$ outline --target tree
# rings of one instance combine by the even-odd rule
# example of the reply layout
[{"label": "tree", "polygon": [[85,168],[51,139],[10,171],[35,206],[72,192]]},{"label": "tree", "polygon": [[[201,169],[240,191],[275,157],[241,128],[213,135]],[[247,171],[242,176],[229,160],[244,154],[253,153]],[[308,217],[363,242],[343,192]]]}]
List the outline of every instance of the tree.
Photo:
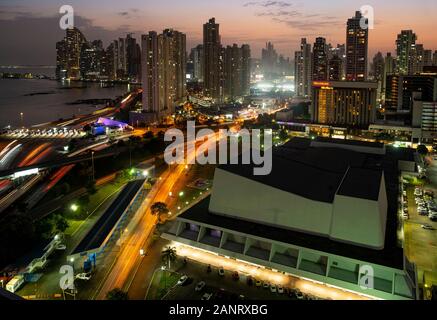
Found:
[{"label": "tree", "polygon": [[417,151],[420,155],[425,156],[428,154],[428,150],[426,146],[422,144],[420,145],[418,145],[417,150]]},{"label": "tree", "polygon": [[60,215],[56,215],[54,218],[55,224],[56,233],[63,233],[69,226],[69,224],[67,220],[66,220],[64,216]]},{"label": "tree", "polygon": [[127,293],[118,288],[115,288],[107,293],[106,298],[108,300],[116,301],[120,301],[129,300]]},{"label": "tree", "polygon": [[162,252],[162,261],[167,265],[169,270],[171,266],[171,262],[175,261],[177,256],[175,247],[168,247],[163,251]]},{"label": "tree", "polygon": [[154,215],[158,217],[158,221],[162,222],[161,221],[162,216],[167,214],[169,213],[169,209],[168,209],[166,204],[162,202],[155,202],[151,207],[151,211],[152,215]]},{"label": "tree", "polygon": [[155,138],[154,137],[154,135],[152,131],[150,131],[146,132],[143,136],[143,138],[148,140],[149,139]]}]

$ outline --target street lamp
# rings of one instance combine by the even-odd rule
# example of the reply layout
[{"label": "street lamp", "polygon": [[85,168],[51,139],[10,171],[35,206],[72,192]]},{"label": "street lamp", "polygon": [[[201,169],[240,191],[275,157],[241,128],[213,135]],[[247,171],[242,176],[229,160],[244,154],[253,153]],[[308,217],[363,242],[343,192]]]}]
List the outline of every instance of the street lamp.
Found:
[{"label": "street lamp", "polygon": [[79,208],[80,207],[76,204],[72,204],[70,208],[73,212],[77,212],[77,211]]},{"label": "street lamp", "polygon": [[184,192],[182,190],[179,194],[180,197],[183,197],[184,196]]},{"label": "street lamp", "polygon": [[93,181],[95,181],[95,174],[94,159],[94,151],[91,152],[92,158],[92,167]]}]

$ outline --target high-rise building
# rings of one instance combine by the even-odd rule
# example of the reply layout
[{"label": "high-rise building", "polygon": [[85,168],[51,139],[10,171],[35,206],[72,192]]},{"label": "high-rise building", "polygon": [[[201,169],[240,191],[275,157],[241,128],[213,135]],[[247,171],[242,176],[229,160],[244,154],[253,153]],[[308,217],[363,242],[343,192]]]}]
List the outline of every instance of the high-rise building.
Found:
[{"label": "high-rise building", "polygon": [[382,101],[385,101],[386,95],[387,76],[394,74],[395,70],[395,60],[390,52],[389,51],[384,59],[384,71],[382,79],[382,83],[381,96]]},{"label": "high-rise building", "polygon": [[306,39],[304,37],[301,41],[301,46],[300,51],[295,52],[295,87],[296,95],[300,97],[311,97],[312,66],[312,61],[311,44],[307,43]]},{"label": "high-rise building", "polygon": [[183,33],[170,29],[166,29],[159,36],[154,30],[142,36],[142,60],[141,64],[142,68],[143,96],[143,108],[145,112],[154,114],[155,119],[160,120],[174,112],[176,104],[185,98],[186,90],[186,37]]},{"label": "high-rise building", "polygon": [[331,59],[330,57],[328,64],[329,68],[329,81],[339,81],[343,80],[343,59],[341,59],[338,55],[334,55]]},{"label": "high-rise building", "polygon": [[423,44],[416,44],[412,46],[411,51],[411,55],[408,62],[408,74],[412,75],[417,74],[423,72],[424,62],[424,56],[425,52]]},{"label": "high-rise building", "polygon": [[125,41],[126,47],[126,74],[127,78],[131,81],[138,82],[140,81],[141,69],[141,47],[137,44],[136,39],[132,37],[132,34],[128,34]]},{"label": "high-rise building", "polygon": [[328,57],[327,50],[326,39],[321,37],[317,37],[313,49],[312,77],[313,81],[328,81]]},{"label": "high-rise building", "polygon": [[361,22],[364,18],[361,12],[357,11],[354,17],[348,20],[347,24],[346,47],[346,79],[349,81],[364,81],[367,79],[368,59],[368,44],[369,28],[361,29]]},{"label": "high-rise building", "polygon": [[204,59],[204,54],[203,45],[199,45],[192,49],[191,54],[193,63],[194,73],[194,79],[195,79],[199,82],[203,82],[204,79],[203,74],[204,69],[203,65]]},{"label": "high-rise building", "polygon": [[415,48],[417,37],[415,33],[411,30],[402,30],[398,36],[396,41],[397,55],[397,59],[396,63],[397,73],[402,74],[400,75],[412,74],[411,66],[413,66],[410,61],[414,59],[415,53]]},{"label": "high-rise building", "polygon": [[424,54],[423,65],[424,67],[429,66],[433,66],[433,55],[432,50],[424,50]]},{"label": "high-rise building", "polygon": [[383,80],[382,79],[384,75],[384,68],[385,60],[381,52],[378,52],[374,57],[373,59],[371,71],[372,78],[377,81]]},{"label": "high-rise building", "polygon": [[388,75],[386,81],[386,109],[402,111],[411,111],[413,104],[413,97],[415,93],[421,93],[421,100],[430,102],[437,101],[437,76],[433,75]]},{"label": "high-rise building", "polygon": [[61,41],[56,44],[57,50],[57,74],[58,78],[81,79],[80,68],[80,58],[83,44],[86,43],[86,39],[80,30],[76,28],[71,28],[66,30],[66,37]]},{"label": "high-rise building", "polygon": [[435,52],[434,50],[433,59],[433,66],[437,66],[437,49]]},{"label": "high-rise building", "polygon": [[277,71],[278,63],[278,54],[275,49],[273,44],[271,42],[267,42],[265,47],[262,51],[261,61],[263,70],[264,78],[268,79],[272,79],[276,77],[278,70]]},{"label": "high-rise building", "polygon": [[102,41],[96,40],[91,43],[87,42],[82,45],[81,53],[80,58],[80,66],[81,78],[89,80],[92,79],[99,79],[103,75],[102,62],[104,55]]},{"label": "high-rise building", "polygon": [[203,74],[204,80],[204,92],[206,96],[209,96],[216,101],[221,102],[223,98],[223,66],[221,58],[222,54],[222,49],[219,28],[219,24],[216,23],[215,18],[211,18],[203,27],[203,38],[204,60],[204,64],[203,66],[204,70]]},{"label": "high-rise building", "polygon": [[312,108],[311,113],[313,123],[332,125],[339,125],[353,127],[367,128],[369,124],[374,122],[376,106],[377,90],[377,83],[373,82],[359,82],[343,81],[333,82],[313,81]]},{"label": "high-rise building", "polygon": [[346,45],[344,44],[339,44],[335,47],[330,44],[328,44],[328,59],[330,60],[335,57],[337,57],[341,59],[341,69],[340,76],[339,80],[345,80],[346,78],[346,61],[347,63],[346,56]]},{"label": "high-rise building", "polygon": [[224,96],[229,99],[233,99],[244,96],[249,94],[250,88],[250,49],[249,45],[244,45],[240,48],[236,43],[232,46],[227,46],[224,52]]}]

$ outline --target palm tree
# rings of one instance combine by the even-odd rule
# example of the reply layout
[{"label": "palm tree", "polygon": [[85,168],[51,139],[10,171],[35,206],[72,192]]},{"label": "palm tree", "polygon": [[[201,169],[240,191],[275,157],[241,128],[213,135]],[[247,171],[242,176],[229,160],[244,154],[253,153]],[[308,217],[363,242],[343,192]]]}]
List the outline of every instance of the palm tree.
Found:
[{"label": "palm tree", "polygon": [[171,265],[171,262],[175,261],[177,256],[175,247],[168,247],[163,251],[162,252],[162,259],[164,263],[168,265],[168,269],[170,269]]},{"label": "palm tree", "polygon": [[151,211],[152,215],[156,215],[158,217],[158,221],[161,222],[161,220],[162,216],[167,214],[169,213],[169,209],[168,209],[166,204],[161,202],[155,202],[151,207]]}]

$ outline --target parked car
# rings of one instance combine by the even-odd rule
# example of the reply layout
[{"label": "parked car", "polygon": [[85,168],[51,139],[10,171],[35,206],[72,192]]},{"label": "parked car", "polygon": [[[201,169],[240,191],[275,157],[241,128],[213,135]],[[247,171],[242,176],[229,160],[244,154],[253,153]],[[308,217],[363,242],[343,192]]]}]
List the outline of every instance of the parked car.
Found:
[{"label": "parked car", "polygon": [[300,290],[296,290],[296,295],[297,299],[302,300],[306,297],[304,295]]},{"label": "parked car", "polygon": [[89,281],[91,278],[91,274],[89,273],[81,273],[76,275],[76,279],[87,281]]},{"label": "parked car", "polygon": [[204,281],[202,281],[198,283],[195,288],[195,291],[199,292],[202,291],[206,284]]},{"label": "parked car", "polygon": [[233,280],[238,281],[240,277],[238,273],[239,272],[234,271],[236,272],[233,272],[232,277]]},{"label": "parked car", "polygon": [[278,293],[281,294],[285,293],[284,292],[284,288],[282,286],[278,286],[277,290],[278,288]]},{"label": "parked car", "polygon": [[185,284],[188,280],[188,276],[184,275],[178,280],[180,281],[176,282],[178,283],[176,284],[181,286]]},{"label": "parked car", "polygon": [[421,229],[428,230],[436,230],[430,225],[426,224],[421,226],[423,228]]},{"label": "parked car", "polygon": [[262,286],[262,282],[260,280],[256,280],[256,285],[255,283],[256,287],[261,287]]},{"label": "parked car", "polygon": [[252,286],[254,281],[253,281],[252,277],[248,276],[246,281],[248,286]]},{"label": "parked car", "polygon": [[202,296],[201,300],[206,301],[210,300],[213,294],[211,293],[206,293]]},{"label": "parked car", "polygon": [[225,272],[222,266],[221,268],[219,268],[218,272],[219,276],[223,277],[225,274]]},{"label": "parked car", "polygon": [[263,288],[266,289],[268,289],[270,286],[270,284],[266,282],[263,283]]},{"label": "parked car", "polygon": [[277,288],[275,284],[274,286],[273,283],[270,287],[270,291],[273,293],[276,293],[277,292]]}]

